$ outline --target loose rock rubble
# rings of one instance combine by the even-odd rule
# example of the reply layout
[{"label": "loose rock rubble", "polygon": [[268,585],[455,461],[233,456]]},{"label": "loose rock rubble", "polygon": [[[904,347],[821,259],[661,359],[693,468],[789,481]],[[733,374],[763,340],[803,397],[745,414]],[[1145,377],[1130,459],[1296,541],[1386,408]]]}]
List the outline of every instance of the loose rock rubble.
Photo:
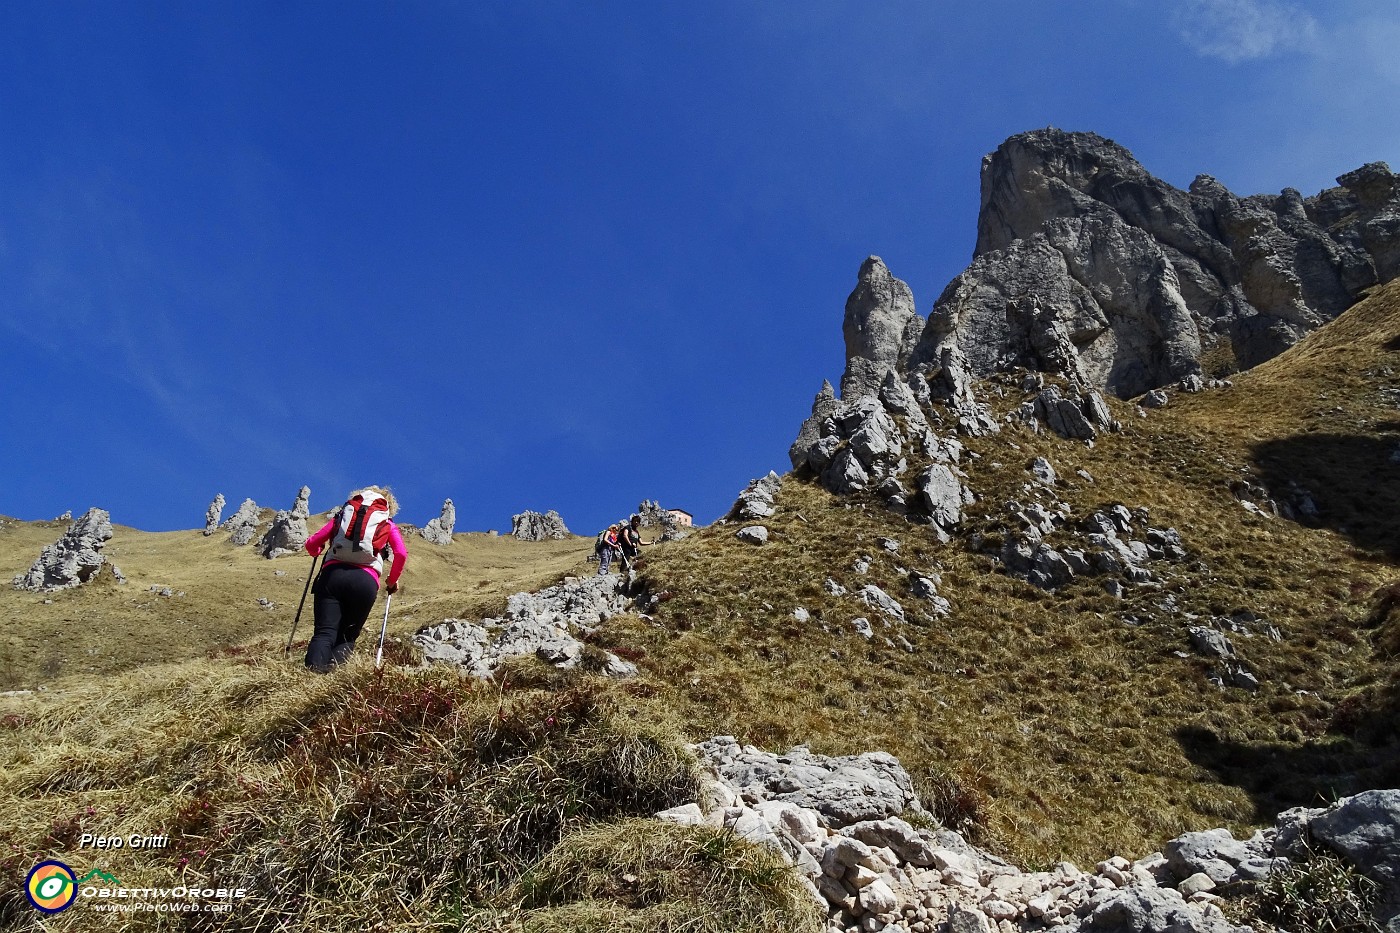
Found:
[{"label": "loose rock rubble", "polygon": [[109,512],[99,508],[92,508],[72,523],[58,541],[45,547],[26,573],[16,576],[12,581],[15,588],[36,592],[57,590],[75,587],[94,579],[106,559],[100,552],[113,535]]},{"label": "loose rock rubble", "polygon": [[1247,512],[1264,519],[1283,518],[1288,520],[1312,523],[1318,521],[1319,513],[1315,501],[1309,493],[1295,482],[1289,482],[1283,493],[1277,495],[1263,485],[1263,481],[1253,477],[1247,476],[1231,483],[1230,490],[1233,496]]},{"label": "loose rock rubble", "polygon": [[[521,592],[509,597],[504,616],[474,622],[451,618],[417,632],[413,639],[427,660],[451,664],[476,677],[490,677],[504,659],[529,654],[564,670],[579,665],[586,645],[573,634],[591,635],[607,617],[633,609],[633,600],[626,594],[630,581],[619,575],[568,577],[562,583],[535,593]],[[636,676],[636,665],[603,651],[602,672],[615,678]]]},{"label": "loose rock rubble", "polygon": [[512,516],[512,535],[520,540],[533,541],[542,541],[552,539],[563,539],[571,535],[561,517],[554,509],[542,514],[528,510],[522,513]]},{"label": "loose rock rubble", "polygon": [[430,520],[427,524],[419,533],[423,538],[431,543],[441,546],[449,546],[452,542],[452,537],[456,518],[455,507],[452,500],[449,498],[444,501],[440,517]]},{"label": "loose rock rubble", "polygon": [[1046,871],[1027,872],[967,843],[957,832],[926,828],[935,822],[921,806],[908,775],[895,757],[879,752],[843,757],[817,756],[804,746],[774,755],[722,735],[692,747],[711,775],[698,800],[657,814],[663,821],[724,827],[757,844],[770,846],[785,855],[827,913],[829,933],[1010,933],[1050,929],[1079,933],[1244,933],[1251,930],[1229,922],[1218,905],[1218,888],[1261,879],[1300,853],[1306,836],[1335,850],[1386,885],[1389,917],[1400,907],[1400,791],[1373,791],[1343,800],[1327,809],[1286,811],[1275,827],[1238,841],[1225,829],[1185,834],[1137,862],[1114,856],[1085,871],[1066,861]]},{"label": "loose rock rubble", "polygon": [[[1189,556],[1175,528],[1160,529],[1149,525],[1146,509],[1131,510],[1120,504],[1096,511],[1074,527],[1068,506],[1060,503],[1047,507],[1038,502],[1009,501],[1005,506],[1008,530],[998,557],[1007,574],[1052,592],[1080,576],[1101,574],[1130,583],[1150,583],[1155,579],[1148,565],[1155,561],[1182,562]],[[1046,539],[1055,536],[1056,546]]]}]

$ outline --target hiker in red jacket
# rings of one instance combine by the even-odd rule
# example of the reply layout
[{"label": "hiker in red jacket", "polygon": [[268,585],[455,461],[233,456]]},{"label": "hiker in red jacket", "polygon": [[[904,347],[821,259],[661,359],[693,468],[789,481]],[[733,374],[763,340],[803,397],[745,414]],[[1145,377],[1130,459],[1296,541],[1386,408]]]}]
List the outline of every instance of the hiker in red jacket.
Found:
[{"label": "hiker in red jacket", "polygon": [[353,493],[328,523],[308,539],[304,547],[314,558],[329,544],[328,556],[311,590],[314,595],[314,632],[309,642],[305,663],[309,670],[324,674],[348,659],[377,597],[385,558],[392,555],[392,563],[384,590],[391,595],[397,592],[398,581],[406,563],[407,551],[402,535],[391,519],[399,507],[389,487],[368,487]]}]

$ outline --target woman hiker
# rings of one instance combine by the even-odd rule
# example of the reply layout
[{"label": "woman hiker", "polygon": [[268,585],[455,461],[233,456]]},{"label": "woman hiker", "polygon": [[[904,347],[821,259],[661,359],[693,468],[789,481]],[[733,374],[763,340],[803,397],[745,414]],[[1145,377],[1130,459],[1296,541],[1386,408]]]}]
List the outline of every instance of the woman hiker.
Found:
[{"label": "woman hiker", "polygon": [[608,574],[613,555],[620,549],[620,536],[618,524],[613,524],[601,535],[599,554],[599,565],[598,575],[604,575]]},{"label": "woman hiker", "polygon": [[619,546],[624,567],[629,569],[639,554],[640,547],[642,543],[639,530],[641,519],[639,515],[633,513],[628,524],[622,527],[619,533]]},{"label": "woman hiker", "polygon": [[389,487],[370,486],[354,492],[328,523],[308,539],[304,548],[315,558],[326,545],[331,549],[313,587],[314,631],[309,643],[305,662],[307,669],[324,674],[348,660],[378,594],[385,557],[393,556],[385,588],[393,596],[407,560],[407,550],[401,533],[391,519],[399,507]]}]

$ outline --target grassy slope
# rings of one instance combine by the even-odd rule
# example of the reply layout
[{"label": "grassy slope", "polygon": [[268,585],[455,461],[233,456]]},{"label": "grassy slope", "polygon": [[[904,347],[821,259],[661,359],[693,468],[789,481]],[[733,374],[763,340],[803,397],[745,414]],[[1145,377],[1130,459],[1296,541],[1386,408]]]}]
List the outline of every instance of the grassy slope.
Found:
[{"label": "grassy slope", "polygon": [[[733,732],[765,746],[807,742],[828,753],[886,747],[935,785],[949,774],[987,798],[991,837],[1032,863],[1138,853],[1185,829],[1265,820],[1280,808],[1400,780],[1396,750],[1352,739],[1392,740],[1382,721],[1395,706],[1384,690],[1395,674],[1359,628],[1377,588],[1394,578],[1396,469],[1379,463],[1395,449],[1400,287],[1398,282],[1266,367],[1240,377],[1233,389],[1186,396],[1144,421],[1120,404],[1124,433],[1104,438],[1093,448],[1017,429],[970,442],[969,483],[981,498],[968,519],[995,543],[1003,531],[1001,502],[1026,499],[1024,466],[1034,455],[1048,456],[1062,477],[1057,493],[1079,517],[1113,502],[1149,508],[1153,525],[1179,528],[1193,557],[1186,565],[1161,567],[1164,588],[1136,588],[1119,604],[1090,579],[1051,595],[994,573],[989,557],[937,544],[928,533],[869,504],[835,499],[812,485],[788,480],[768,545],[758,550],[733,540],[733,527],[718,526],[655,557],[647,570],[654,588],[673,594],[657,614],[659,626],[621,622],[608,641],[642,654],[648,675],[665,682],[696,733]],[[867,644],[847,629],[851,617],[879,615],[850,597],[832,598],[821,587],[827,574],[852,590],[871,581],[913,606],[902,569],[941,572],[952,618],[898,629],[915,647],[912,653],[875,639]],[[1265,685],[1258,693],[1216,689],[1205,680],[1209,664],[1188,651],[1188,615],[1225,616],[1249,610],[1283,631],[1285,640],[1233,637]],[[1319,501],[1324,529],[1248,515],[1230,493],[1230,483],[1247,476],[1280,482],[1296,475]],[[887,555],[874,542],[882,534],[903,543],[898,555]],[[865,577],[849,569],[858,552],[875,560]],[[1022,396],[1009,388],[996,404],[1012,408]],[[797,605],[814,614],[805,625],[790,617]]]},{"label": "grassy slope", "polygon": [[[394,852],[453,862],[445,883],[419,873],[402,901],[376,894],[365,910],[387,912],[386,928],[460,923],[458,911],[481,907],[504,926],[550,929],[663,928],[665,877],[720,885],[768,871],[713,841],[667,835],[648,850],[625,821],[601,844],[593,821],[644,811],[685,783],[674,743],[723,731],[769,747],[806,741],[829,753],[885,748],[904,758],[949,819],[980,818],[987,838],[1031,863],[1140,852],[1189,827],[1250,824],[1284,805],[1400,780],[1392,741],[1394,662],[1375,649],[1364,620],[1376,589],[1393,581],[1395,468],[1334,453],[1340,438],[1379,457],[1395,447],[1400,285],[1392,285],[1276,361],[1238,378],[1235,389],[1182,397],[1144,421],[1117,405],[1126,429],[1091,448],[1017,430],[969,442],[968,481],[980,497],[967,522],[995,543],[1004,532],[1001,502],[1026,497],[1024,464],[1047,455],[1063,478],[1057,493],[1080,516],[1111,502],[1150,508],[1154,525],[1178,527],[1192,555],[1187,565],[1162,568],[1163,589],[1133,589],[1120,604],[1090,579],[1050,595],[995,573],[989,556],[946,545],[876,506],[788,480],[767,547],[742,546],[725,525],[647,552],[650,585],[669,594],[652,619],[624,615],[605,626],[600,640],[642,663],[644,680],[622,688],[516,669],[512,692],[394,668],[377,682],[363,659],[335,678],[308,678],[279,652],[309,566],[303,557],[268,562],[193,531],[151,535],[120,528],[108,550],[131,580],[45,596],[3,591],[5,686],[46,684],[46,692],[0,699],[0,818],[11,879],[43,854],[92,861],[72,848],[75,832],[169,830],[183,840],[173,853],[133,855],[106,867],[140,880],[242,878],[270,860],[291,872],[257,884],[302,898],[277,920],[305,930],[354,921],[339,909],[406,870]],[[498,611],[505,595],[582,569],[587,539],[537,545],[468,534],[441,551],[419,541],[390,628],[401,636],[432,620]],[[1185,614],[1226,615],[1247,608],[1282,629],[1284,641],[1235,637],[1265,686],[1256,694],[1210,687],[1203,659],[1186,656]],[[912,607],[907,572],[940,572],[953,616],[885,629],[871,609],[822,590],[828,574],[851,588],[873,581]],[[1296,472],[1319,501],[1322,529],[1249,516],[1228,492],[1242,475],[1274,480]],[[641,882],[623,891],[602,877],[559,892],[573,848],[561,848],[533,875],[511,882],[559,838],[583,854],[601,846]],[[16,574],[62,527],[19,523],[0,527],[0,576]],[[770,890],[750,912],[760,930],[786,902]],[[877,622],[869,644],[846,628],[856,614]],[[510,830],[521,844],[506,851],[482,845]],[[1006,386],[992,401],[1009,410],[1022,396]],[[858,552],[874,559],[866,576],[850,569]],[[897,556],[881,551],[877,535],[901,541]],[[186,597],[155,597],[150,584],[186,591]],[[799,604],[814,614],[806,624],[790,617]],[[915,650],[884,642],[903,634]],[[705,914],[692,902],[674,916]]]},{"label": "grassy slope", "polygon": [[[5,523],[0,530],[0,629],[0,690],[31,687],[57,679],[112,673],[149,663],[199,657],[220,646],[258,638],[285,644],[310,570],[310,558],[300,554],[269,561],[256,555],[252,547],[233,548],[223,532],[207,538],[199,531],[148,533],[118,525],[104,552],[130,580],[121,586],[105,571],[95,584],[43,595],[18,592],[7,586],[11,577],[26,570],[42,548],[62,535],[66,522]],[[475,533],[455,535],[452,547],[440,548],[411,535],[409,569],[391,608],[390,633],[405,637],[425,624],[451,616],[478,616],[498,609],[508,594],[541,585],[583,565],[592,541],[580,538],[534,543]],[[310,633],[310,606],[304,611],[297,636],[302,643]],[[179,596],[161,597],[150,591],[151,586],[168,587]],[[258,604],[259,597],[271,600],[276,608],[268,611]]]}]

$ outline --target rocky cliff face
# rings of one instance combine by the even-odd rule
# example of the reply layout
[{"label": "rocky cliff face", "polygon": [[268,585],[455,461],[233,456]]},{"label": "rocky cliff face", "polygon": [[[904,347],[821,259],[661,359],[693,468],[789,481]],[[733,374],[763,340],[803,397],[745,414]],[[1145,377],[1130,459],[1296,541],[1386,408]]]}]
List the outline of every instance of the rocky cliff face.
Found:
[{"label": "rocky cliff face", "polygon": [[[1267,360],[1350,306],[1364,288],[1400,275],[1400,183],[1384,163],[1372,163],[1338,178],[1339,186],[1309,198],[1290,188],[1278,195],[1235,196],[1210,176],[1199,176],[1185,192],[1150,175],[1125,148],[1096,135],[1047,129],[1016,135],[984,159],[977,243],[972,265],[945,288],[915,346],[907,350],[901,330],[900,355],[912,367],[936,363],[947,348],[958,347],[975,377],[1018,366],[1059,373],[1129,398],[1200,371],[1203,356],[1212,353],[1246,368]],[[848,308],[847,347],[852,348]]]}]

